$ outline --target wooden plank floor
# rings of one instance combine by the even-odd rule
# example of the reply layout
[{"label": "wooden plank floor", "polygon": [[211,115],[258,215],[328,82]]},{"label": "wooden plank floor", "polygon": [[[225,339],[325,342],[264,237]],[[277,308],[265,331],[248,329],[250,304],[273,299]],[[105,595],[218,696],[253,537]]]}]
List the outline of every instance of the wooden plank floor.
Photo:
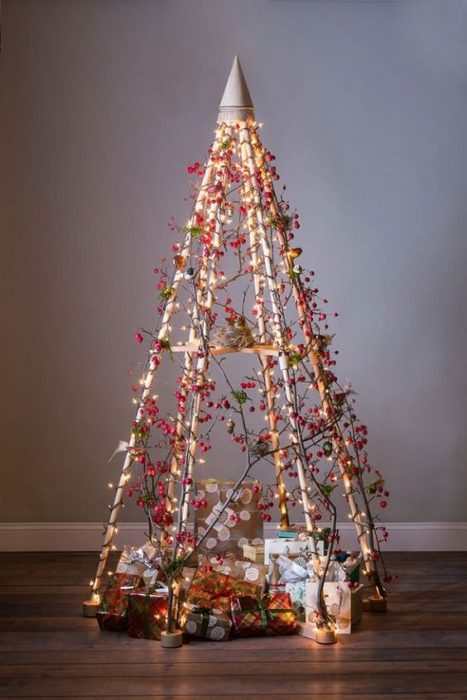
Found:
[{"label": "wooden plank floor", "polygon": [[81,603],[88,591],[87,583],[94,574],[96,555],[88,553],[0,554],[0,698],[95,698],[250,698],[343,698],[347,700],[383,698],[442,700],[467,699],[467,553],[423,554],[419,553],[387,554],[387,562],[400,576],[391,587],[389,611],[385,614],[367,613],[352,636],[343,636],[333,647],[323,647],[300,637],[255,638],[225,642],[193,642],[177,650],[163,650],[158,642],[130,639],[123,633],[100,633],[95,620],[81,617]]}]

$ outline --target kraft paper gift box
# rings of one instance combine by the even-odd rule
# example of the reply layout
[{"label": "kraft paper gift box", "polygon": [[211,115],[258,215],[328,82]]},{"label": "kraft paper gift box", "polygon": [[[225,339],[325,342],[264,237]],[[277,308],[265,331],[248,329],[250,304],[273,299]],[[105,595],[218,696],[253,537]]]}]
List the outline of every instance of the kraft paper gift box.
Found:
[{"label": "kraft paper gift box", "polygon": [[[351,634],[352,624],[357,624],[361,617],[363,585],[356,587],[351,587],[348,582],[338,581],[325,581],[323,591],[326,605],[329,613],[335,620],[338,634]],[[318,585],[318,581],[307,580],[305,591],[305,624],[301,625],[301,634],[312,638],[316,613],[316,600]]]},{"label": "kraft paper gift box", "polygon": [[247,544],[243,544],[243,554],[244,558],[253,562],[260,564],[264,563],[264,557],[265,549],[263,540],[258,538],[258,540],[254,540]]},{"label": "kraft paper gift box", "polygon": [[235,554],[227,553],[224,555],[217,555],[221,557],[220,561],[217,557],[200,557],[200,565],[212,567],[212,570],[231,576],[239,580],[248,582],[264,588],[269,567],[263,564],[257,564],[253,562],[236,559]]},{"label": "kraft paper gift box", "polygon": [[[302,556],[306,559],[310,559],[313,551],[313,542],[311,538],[297,539],[278,538],[276,539],[265,539],[265,552],[264,563],[268,565],[271,561],[271,555],[282,555],[287,557],[292,556]],[[323,554],[323,544],[321,541],[317,543],[317,552]]]},{"label": "kraft paper gift box", "polygon": [[238,558],[243,552],[243,545],[252,539],[263,537],[263,521],[258,506],[262,488],[260,482],[246,481],[238,488],[238,492],[233,499],[220,515],[221,510],[232,494],[235,486],[235,481],[220,481],[213,479],[207,479],[196,483],[196,498],[207,501],[207,506],[195,509],[195,534],[199,539],[211,528],[199,548],[208,555],[230,551],[238,551]]},{"label": "kraft paper gift box", "polygon": [[128,633],[130,637],[160,640],[162,631],[166,630],[167,624],[168,602],[168,595],[165,593],[153,593],[146,591],[135,591],[128,596]]},{"label": "kraft paper gift box", "polygon": [[110,577],[106,588],[102,596],[102,600],[96,615],[99,626],[103,631],[119,631],[126,630],[128,625],[127,615],[128,609],[128,598],[129,594],[139,587],[142,581],[141,576],[137,574],[115,573]]},{"label": "kraft paper gift box", "polygon": [[232,622],[228,613],[219,609],[202,605],[198,606],[187,603],[185,603],[181,621],[182,628],[188,635],[200,638],[209,639],[215,641],[221,641],[228,640],[230,636],[232,627]]},{"label": "kraft paper gift box", "polygon": [[297,626],[296,617],[291,606],[290,596],[286,593],[275,593],[259,597],[247,596],[232,596],[231,611],[234,636],[240,637],[262,635],[285,635],[297,633]]},{"label": "kraft paper gift box", "polygon": [[239,580],[225,574],[215,571],[204,571],[201,567],[197,571],[190,588],[187,599],[187,603],[199,606],[214,607],[225,612],[230,612],[230,600],[233,595],[250,595],[255,596],[261,592],[261,588],[255,584]]}]

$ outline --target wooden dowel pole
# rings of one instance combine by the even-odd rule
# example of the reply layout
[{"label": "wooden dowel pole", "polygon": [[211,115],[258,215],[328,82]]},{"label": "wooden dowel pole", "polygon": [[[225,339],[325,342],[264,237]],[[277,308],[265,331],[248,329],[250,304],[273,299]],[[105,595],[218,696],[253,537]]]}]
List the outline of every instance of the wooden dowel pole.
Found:
[{"label": "wooden dowel pole", "polygon": [[[83,602],[83,612],[86,617],[95,614],[100,601],[99,590],[116,530],[118,516],[123,500],[125,486],[128,480],[131,466],[133,460],[132,449],[135,445],[135,435],[132,432],[125,457],[105,533],[104,542],[101,549],[96,574],[93,580],[90,599]],[[150,350],[148,369],[143,381],[143,390],[134,421],[138,422],[143,416],[146,401],[151,391],[161,354]],[[178,288],[183,277],[183,270],[176,270],[172,283],[173,295],[166,305],[157,338],[161,340],[167,339],[169,323],[175,310],[175,304]],[[180,255],[188,255],[192,241],[191,233],[187,233]],[[198,208],[207,196],[207,187],[202,185],[199,194],[197,204]],[[212,163],[205,175],[206,182],[213,171]]]},{"label": "wooden dowel pole", "polygon": [[[275,469],[276,484],[278,496],[278,504],[280,515],[280,529],[290,529],[287,501],[287,491],[283,475],[283,465],[279,449],[280,441],[276,423],[276,403],[275,396],[272,390],[273,384],[271,367],[267,358],[260,355],[261,371],[265,388],[265,396],[267,404],[267,412]],[[257,251],[260,243],[258,239],[256,219],[253,208],[247,204],[253,197],[252,184],[249,176],[245,181],[243,189],[244,201],[247,206],[247,216],[250,245],[250,252],[253,269],[253,274],[255,297],[255,301],[257,305],[257,317],[260,342],[263,344],[267,343],[266,326],[264,316],[264,286],[261,282],[260,269],[261,265]],[[241,161],[244,168],[248,170],[248,152],[245,146],[244,139],[241,139],[240,146]],[[243,128],[248,129],[247,124]]]},{"label": "wooden dowel pole", "polygon": [[[265,275],[269,289],[270,301],[273,313],[273,319],[272,327],[279,350],[279,364],[284,380],[284,390],[286,395],[288,407],[288,419],[291,430],[291,440],[297,447],[300,442],[298,437],[299,427],[293,415],[294,405],[289,379],[290,375],[287,360],[285,339],[279,309],[276,301],[278,294],[277,285],[273,271],[271,253],[263,218],[259,193],[255,185],[255,165],[250,137],[252,128],[249,124],[242,129],[241,134],[245,150],[246,165],[252,185],[253,199],[253,205],[257,222],[258,234],[264,259]],[[296,464],[306,527],[310,534],[314,532],[316,528],[310,514],[310,500],[308,492],[303,457],[297,448],[296,453]]]},{"label": "wooden dowel pole", "polygon": [[[346,469],[341,462],[341,456],[346,463],[351,462],[351,457],[345,446],[345,442],[342,438],[338,443],[333,440],[342,477],[346,499],[348,503],[352,520],[355,525],[366,569],[370,572],[370,581],[374,587],[377,598],[385,597],[385,592],[379,577],[376,561],[370,557],[370,553],[375,550],[375,535],[372,525],[372,519],[367,517],[364,525],[361,521],[361,512],[366,512],[360,509],[355,499],[353,485]],[[296,285],[292,283],[292,289],[303,331],[308,330],[310,337],[305,336],[305,343],[308,348],[308,356],[314,372],[323,410],[327,412],[331,405],[328,399],[324,370],[320,357],[310,339],[313,335],[313,331],[303,310],[299,297],[299,291]],[[269,188],[271,194],[270,203],[272,216],[276,218],[280,216],[280,211],[271,176],[264,160],[261,146],[257,134],[252,132],[252,142],[256,158],[256,164]],[[284,251],[288,248],[288,243],[279,227],[277,227],[277,235],[280,246]],[[284,254],[284,261],[289,271],[293,266],[293,262]]]},{"label": "wooden dowel pole", "polygon": [[[177,477],[180,473],[179,453],[182,447],[183,436],[186,432],[187,428],[185,417],[179,410],[177,416],[176,431],[173,454],[171,462],[167,504],[168,508],[172,508]],[[215,164],[211,155],[208,163],[203,178],[200,190],[194,208],[194,212],[189,222],[189,226],[196,226],[196,215],[204,211],[209,187],[215,175]],[[193,375],[193,357],[191,352],[185,352],[184,366],[183,371],[184,381],[180,389],[182,395],[186,402],[188,395],[187,386],[191,382]],[[212,147],[213,154],[218,153],[225,136],[225,125],[222,123],[217,131],[217,135]],[[201,292],[198,288],[196,296],[191,307],[194,314],[197,312],[199,302],[202,296]],[[188,341],[188,345],[192,344],[195,339],[195,328],[191,322]],[[203,270],[200,270],[201,276],[205,275]]]},{"label": "wooden dowel pole", "polygon": [[[207,221],[215,220],[215,229],[212,243],[213,253],[209,260],[203,259],[203,265],[201,271],[201,284],[197,291],[196,310],[199,315],[201,309],[204,314],[199,316],[198,328],[193,324],[193,332],[190,336],[191,343],[198,334],[198,341],[202,343],[205,351],[198,358],[193,376],[200,386],[204,383],[209,366],[209,354],[208,347],[211,322],[209,317],[215,298],[215,286],[217,278],[218,260],[218,253],[221,243],[220,235],[222,224],[218,214],[219,206],[218,197],[218,192],[209,205]],[[193,399],[188,437],[187,462],[185,468],[185,474],[191,481],[193,478],[194,466],[196,454],[199,428],[199,413],[201,398],[201,394],[198,390]],[[189,514],[189,497],[194,485],[190,482],[185,485],[183,502],[181,506],[181,517],[180,526],[185,527]],[[222,183],[223,188],[222,195],[225,199],[227,183],[224,164],[220,168],[220,175],[216,175],[217,181]],[[222,138],[227,138],[230,133],[230,128],[223,124],[220,128]]]}]

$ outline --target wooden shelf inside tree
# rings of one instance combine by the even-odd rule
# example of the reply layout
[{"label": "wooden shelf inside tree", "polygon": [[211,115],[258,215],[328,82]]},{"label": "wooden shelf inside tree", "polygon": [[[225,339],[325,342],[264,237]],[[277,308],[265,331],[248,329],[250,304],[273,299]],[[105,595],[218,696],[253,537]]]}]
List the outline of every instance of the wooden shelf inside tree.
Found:
[{"label": "wooden shelf inside tree", "polygon": [[[278,356],[280,352],[279,348],[273,344],[257,344],[252,346],[243,348],[238,348],[215,346],[209,346],[209,350],[212,355],[219,355],[236,353]],[[203,346],[196,342],[195,342],[171,346],[171,352],[198,353]]]}]

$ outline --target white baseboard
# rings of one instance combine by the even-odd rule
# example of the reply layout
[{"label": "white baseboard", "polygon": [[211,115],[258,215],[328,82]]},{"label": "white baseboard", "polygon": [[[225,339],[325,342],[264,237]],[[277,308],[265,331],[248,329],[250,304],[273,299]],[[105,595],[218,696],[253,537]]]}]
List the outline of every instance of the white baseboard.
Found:
[{"label": "white baseboard", "polygon": [[[68,522],[47,522],[45,523],[0,523],[0,551],[6,552],[45,551],[96,551],[100,549],[103,539],[102,525],[98,523]],[[467,551],[467,522],[401,522],[387,524],[389,539],[383,549],[387,551]],[[116,544],[120,548],[125,544],[139,545],[145,542],[145,525],[141,523],[120,523]],[[354,529],[351,523],[344,523],[338,525],[341,536],[341,547],[353,549],[357,546]],[[267,523],[265,527],[265,537],[273,537],[278,525],[274,523]]]}]

